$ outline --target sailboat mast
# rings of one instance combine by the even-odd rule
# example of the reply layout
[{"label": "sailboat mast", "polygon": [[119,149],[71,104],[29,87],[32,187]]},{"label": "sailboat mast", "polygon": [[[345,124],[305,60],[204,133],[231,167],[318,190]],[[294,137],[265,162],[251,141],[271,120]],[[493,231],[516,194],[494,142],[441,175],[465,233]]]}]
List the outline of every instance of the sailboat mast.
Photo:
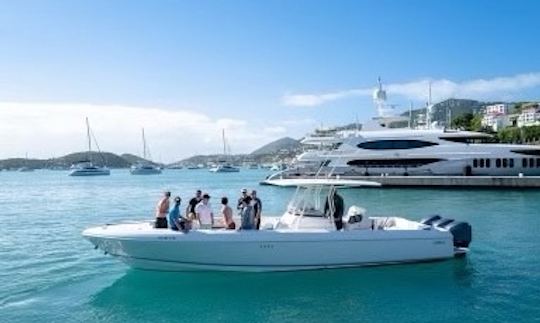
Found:
[{"label": "sailboat mast", "polygon": [[89,122],[88,117],[86,117],[87,134],[88,144],[88,151],[90,154],[91,150],[91,138]]},{"label": "sailboat mast", "polygon": [[222,133],[223,147],[223,151],[224,155],[227,155],[226,150],[226,144],[225,135],[225,131],[226,130],[222,129]]},{"label": "sailboat mast", "polygon": [[146,143],[145,136],[144,128],[142,128],[142,132],[143,148],[143,158],[146,159],[147,153]]}]

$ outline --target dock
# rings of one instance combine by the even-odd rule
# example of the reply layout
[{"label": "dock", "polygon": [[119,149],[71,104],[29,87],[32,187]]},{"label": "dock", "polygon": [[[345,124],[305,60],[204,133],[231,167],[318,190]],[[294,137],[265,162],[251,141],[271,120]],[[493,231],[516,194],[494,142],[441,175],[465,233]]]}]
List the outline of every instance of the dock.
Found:
[{"label": "dock", "polygon": [[[331,176],[335,179],[353,180],[377,182],[383,187],[418,187],[461,188],[505,188],[528,189],[540,189],[540,176]],[[266,185],[285,186],[278,184],[280,180],[300,177],[284,177],[275,179],[265,180],[259,184]],[[313,176],[305,178],[318,178]]]}]

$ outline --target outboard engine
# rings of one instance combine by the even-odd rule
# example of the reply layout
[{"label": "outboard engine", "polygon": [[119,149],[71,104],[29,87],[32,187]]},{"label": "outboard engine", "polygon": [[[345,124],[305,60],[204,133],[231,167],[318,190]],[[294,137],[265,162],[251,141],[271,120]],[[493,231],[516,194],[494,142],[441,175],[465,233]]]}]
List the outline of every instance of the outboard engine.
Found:
[{"label": "outboard engine", "polygon": [[442,219],[442,217],[438,215],[434,215],[423,219],[419,222],[425,225],[430,225],[435,221]]},{"label": "outboard engine", "polygon": [[447,224],[444,228],[451,232],[453,236],[454,247],[463,248],[467,248],[472,240],[472,229],[471,225],[466,222],[452,222]]}]

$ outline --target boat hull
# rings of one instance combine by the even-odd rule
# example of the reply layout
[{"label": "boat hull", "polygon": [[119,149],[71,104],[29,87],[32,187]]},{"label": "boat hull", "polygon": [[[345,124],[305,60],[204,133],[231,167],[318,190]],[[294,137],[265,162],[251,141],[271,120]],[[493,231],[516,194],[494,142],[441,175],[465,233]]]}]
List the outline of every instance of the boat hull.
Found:
[{"label": "boat hull", "polygon": [[156,168],[157,169],[131,169],[130,172],[133,175],[154,175],[161,174],[162,172],[161,170]]},{"label": "boat hull", "polygon": [[110,170],[106,169],[104,170],[92,171],[78,170],[74,170],[70,171],[69,176],[106,176],[110,175]]},{"label": "boat hull", "polygon": [[98,248],[136,268],[151,270],[178,271],[250,271],[254,272],[271,271],[288,271],[354,267],[389,264],[431,261],[454,257],[454,250],[451,233],[445,231],[433,230],[356,230],[339,232],[335,231],[315,230],[300,233],[289,230],[236,231],[220,230],[195,230],[186,234],[163,229],[138,229],[132,230],[113,225],[87,229],[82,235]]}]

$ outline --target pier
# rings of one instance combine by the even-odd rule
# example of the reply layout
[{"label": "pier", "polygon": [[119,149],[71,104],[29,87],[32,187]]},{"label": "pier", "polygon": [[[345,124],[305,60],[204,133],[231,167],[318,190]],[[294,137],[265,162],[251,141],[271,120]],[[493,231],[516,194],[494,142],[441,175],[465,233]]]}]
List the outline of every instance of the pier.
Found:
[{"label": "pier", "polygon": [[[371,181],[379,183],[384,187],[430,187],[451,188],[458,187],[481,188],[507,188],[530,189],[540,189],[540,176],[333,176],[332,178],[348,180],[352,180]],[[300,178],[298,177],[285,177],[262,181],[260,185],[276,185],[281,179],[290,178]],[[317,178],[313,176],[307,178]]]}]

